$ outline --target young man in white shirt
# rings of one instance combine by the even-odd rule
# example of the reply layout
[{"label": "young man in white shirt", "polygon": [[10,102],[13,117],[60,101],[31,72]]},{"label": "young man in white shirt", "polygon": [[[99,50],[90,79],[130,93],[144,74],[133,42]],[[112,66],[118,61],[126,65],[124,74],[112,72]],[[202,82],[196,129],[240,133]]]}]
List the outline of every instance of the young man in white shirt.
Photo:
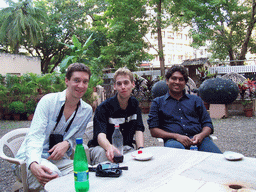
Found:
[{"label": "young man in white shirt", "polygon": [[[73,161],[65,157],[65,153],[69,157],[72,153],[72,149],[75,144],[75,139],[82,136],[84,134],[87,124],[91,120],[92,114],[92,107],[81,99],[84,94],[86,93],[91,73],[88,67],[81,63],[74,63],[68,67],[65,79],[67,89],[62,92],[48,94],[41,98],[37,106],[31,125],[30,130],[20,148],[16,156],[16,158],[26,161],[28,176],[28,185],[31,190],[43,191],[43,186],[51,180],[69,173],[73,172]],[[50,135],[57,135],[62,138],[60,142],[49,148]],[[16,166],[15,173],[19,177],[20,172],[19,166]]]}]

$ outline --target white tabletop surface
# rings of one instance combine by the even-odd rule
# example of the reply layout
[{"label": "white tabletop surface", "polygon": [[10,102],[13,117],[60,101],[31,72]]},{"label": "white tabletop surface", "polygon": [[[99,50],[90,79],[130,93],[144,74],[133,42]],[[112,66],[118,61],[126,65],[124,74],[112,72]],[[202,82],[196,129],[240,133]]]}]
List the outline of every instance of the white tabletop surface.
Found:
[{"label": "white tabletop surface", "polygon": [[[227,161],[222,154],[218,154],[169,148],[165,147],[151,147],[142,149],[145,154],[147,152],[153,154],[153,159],[146,161],[138,161],[133,159],[131,153],[125,154],[124,161],[120,166],[128,166],[128,170],[123,170],[122,175],[118,178],[96,177],[94,172],[90,172],[89,175],[90,191],[95,192],[108,192],[137,191],[139,192],[144,191],[148,192],[153,191],[161,191],[194,192],[231,191],[230,185],[241,186],[248,192],[256,192],[256,158],[249,158],[245,157],[241,160],[237,161]],[[45,190],[49,192],[74,192],[74,176],[72,174],[55,179],[49,182],[45,186]]]}]

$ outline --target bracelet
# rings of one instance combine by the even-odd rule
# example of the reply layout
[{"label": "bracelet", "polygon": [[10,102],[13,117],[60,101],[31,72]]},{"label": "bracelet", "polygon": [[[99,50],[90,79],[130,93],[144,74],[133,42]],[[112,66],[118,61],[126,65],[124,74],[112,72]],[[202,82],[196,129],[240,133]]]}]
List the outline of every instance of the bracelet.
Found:
[{"label": "bracelet", "polygon": [[143,147],[139,147],[138,150],[141,149],[145,148]]}]

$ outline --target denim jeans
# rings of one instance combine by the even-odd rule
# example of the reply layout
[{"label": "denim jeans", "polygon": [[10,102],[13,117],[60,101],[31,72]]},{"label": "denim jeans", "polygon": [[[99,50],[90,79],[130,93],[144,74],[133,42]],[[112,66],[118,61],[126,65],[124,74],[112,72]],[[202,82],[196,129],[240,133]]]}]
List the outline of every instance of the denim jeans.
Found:
[{"label": "denim jeans", "polygon": [[[211,137],[205,137],[200,145],[198,145],[198,151],[210,152],[217,153],[223,153],[220,150],[214,143],[210,138]],[[181,143],[174,139],[170,139],[168,140],[164,143],[165,148],[166,147],[177,148],[182,149],[186,149]]]}]

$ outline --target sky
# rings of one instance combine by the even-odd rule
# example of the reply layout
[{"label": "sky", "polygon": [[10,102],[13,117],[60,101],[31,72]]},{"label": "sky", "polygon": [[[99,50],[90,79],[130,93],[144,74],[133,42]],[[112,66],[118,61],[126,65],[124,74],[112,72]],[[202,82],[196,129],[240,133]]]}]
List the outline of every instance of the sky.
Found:
[{"label": "sky", "polygon": [[4,0],[0,0],[0,8],[4,8],[8,6],[5,2]]},{"label": "sky", "polygon": [[[8,7],[8,4],[5,3],[5,0],[0,0],[0,8],[3,8]],[[19,0],[14,0],[12,1],[17,2]]]}]

